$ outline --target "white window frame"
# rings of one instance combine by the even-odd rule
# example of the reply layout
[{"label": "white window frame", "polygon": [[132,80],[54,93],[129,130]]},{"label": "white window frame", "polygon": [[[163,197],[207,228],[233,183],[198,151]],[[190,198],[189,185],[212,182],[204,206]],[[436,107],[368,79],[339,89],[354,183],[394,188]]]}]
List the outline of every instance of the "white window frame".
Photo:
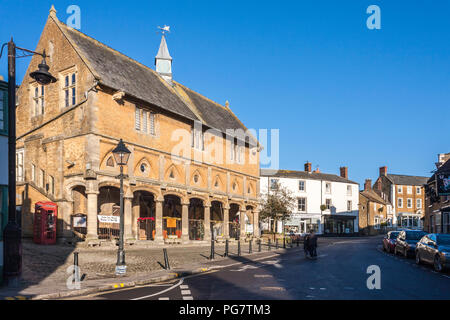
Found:
[{"label": "white window frame", "polygon": [[[306,192],[306,181],[304,180],[299,180],[299,191],[302,192]],[[303,187],[303,189],[300,187],[302,183]]]},{"label": "white window frame", "polygon": [[398,198],[397,201],[397,207],[399,208],[403,208],[403,198]]},{"label": "white window frame", "polygon": [[417,199],[416,200],[416,208],[421,209],[422,207],[422,200],[423,199],[419,198]]},{"label": "white window frame", "polygon": [[413,201],[412,200],[414,199],[410,198],[407,198],[407,208],[412,208],[413,206]]},{"label": "white window frame", "polygon": [[326,210],[331,210],[332,204],[332,200],[331,198],[327,198],[326,200],[325,198],[325,204],[327,208]]},{"label": "white window frame", "polygon": [[77,101],[76,100],[76,94],[77,78],[76,71],[72,70],[73,71],[66,72],[62,74],[62,81],[63,89],[62,87],[63,95],[63,104],[65,108],[67,108],[76,105]]},{"label": "white window frame", "polygon": [[[327,182],[325,184],[325,193],[327,194],[331,194],[332,190],[331,192],[331,183]],[[328,187],[329,185],[329,189]]]},{"label": "white window frame", "polygon": [[412,194],[413,193],[412,190],[412,186],[407,186],[407,194]]},{"label": "white window frame", "polygon": [[352,186],[351,185],[347,185],[347,194],[348,196],[352,196]]},{"label": "white window frame", "polygon": [[35,116],[43,115],[45,112],[45,93],[46,91],[43,85],[41,85],[36,82],[31,85],[31,86],[32,110],[32,115]]},{"label": "white window frame", "polygon": [[352,211],[352,204],[353,206],[352,200],[347,200],[347,211]]},{"label": "white window frame", "polygon": [[135,108],[135,130],[140,131],[141,131],[141,110],[137,105]]},{"label": "white window frame", "polygon": [[[299,197],[297,200],[297,206],[298,212],[303,212],[303,213],[307,211],[307,198],[305,197]],[[304,210],[301,210],[300,207],[300,202],[301,200],[305,202],[301,205],[304,206]]]},{"label": "white window frame", "polygon": [[402,193],[403,191],[403,190],[402,186],[397,186],[397,193]]},{"label": "white window frame", "polygon": [[21,148],[16,150],[16,181],[19,182],[23,182],[24,180],[25,171],[24,167],[25,159],[25,155],[24,148]]},{"label": "white window frame", "polygon": [[416,187],[416,194],[419,194],[420,196],[421,192],[421,187]]},{"label": "white window frame", "polygon": [[274,188],[274,183],[272,182],[275,182],[275,184],[279,184],[279,179],[273,178],[272,177],[269,181],[269,188],[270,190],[274,190],[277,188]]}]

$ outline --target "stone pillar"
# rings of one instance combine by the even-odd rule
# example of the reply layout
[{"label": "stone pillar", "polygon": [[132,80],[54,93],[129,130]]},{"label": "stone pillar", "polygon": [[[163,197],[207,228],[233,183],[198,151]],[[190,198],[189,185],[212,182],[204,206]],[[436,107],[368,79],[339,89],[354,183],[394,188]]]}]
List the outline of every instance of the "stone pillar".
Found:
[{"label": "stone pillar", "polygon": [[132,194],[131,196],[127,193],[124,198],[124,236],[125,240],[133,240],[134,238],[132,228],[133,225],[132,220],[133,216],[132,207],[132,202],[133,198]]},{"label": "stone pillar", "polygon": [[86,240],[94,240],[98,239],[98,230],[97,228],[98,224],[98,211],[97,213],[98,208],[97,201],[99,192],[97,191],[86,191],[87,199],[87,233]]},{"label": "stone pillar", "polygon": [[209,204],[205,204],[204,207],[204,238],[203,240],[207,241],[211,241],[211,236],[210,219],[211,215],[210,213],[210,209],[211,205]]},{"label": "stone pillar", "polygon": [[245,210],[240,209],[239,213],[240,231],[240,236],[241,238],[245,238],[246,237],[245,226],[245,218],[246,214]]},{"label": "stone pillar", "polygon": [[229,206],[227,205],[223,207],[224,226],[223,231],[224,229],[224,235],[225,239],[229,239]]},{"label": "stone pillar", "polygon": [[182,243],[188,243],[189,241],[189,217],[188,213],[189,207],[189,202],[182,202],[182,233],[181,240],[182,238]]},{"label": "stone pillar", "polygon": [[253,233],[254,237],[260,238],[259,221],[259,210],[257,209],[256,208],[253,212]]},{"label": "stone pillar", "polygon": [[164,243],[163,232],[163,205],[164,199],[158,198],[155,201],[156,208],[155,215],[155,243],[162,244]]}]

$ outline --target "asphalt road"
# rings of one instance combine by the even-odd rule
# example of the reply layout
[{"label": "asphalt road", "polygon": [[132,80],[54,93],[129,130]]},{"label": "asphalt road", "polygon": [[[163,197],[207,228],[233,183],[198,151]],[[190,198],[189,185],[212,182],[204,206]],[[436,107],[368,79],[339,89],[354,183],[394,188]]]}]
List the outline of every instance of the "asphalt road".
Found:
[{"label": "asphalt road", "polygon": [[[319,239],[318,260],[306,259],[301,248],[293,248],[284,253],[267,252],[264,257],[257,261],[251,261],[244,257],[236,257],[232,261],[217,263],[214,269],[208,272],[179,279],[171,282],[90,296],[82,299],[141,300],[254,300],[277,299],[289,300],[344,299],[354,300],[363,299],[450,299],[450,272],[435,273],[430,266],[416,266],[414,259],[396,257],[381,250],[381,236],[371,238]],[[378,266],[380,271],[380,289],[368,289],[367,280],[373,273],[367,273],[368,266]]]}]

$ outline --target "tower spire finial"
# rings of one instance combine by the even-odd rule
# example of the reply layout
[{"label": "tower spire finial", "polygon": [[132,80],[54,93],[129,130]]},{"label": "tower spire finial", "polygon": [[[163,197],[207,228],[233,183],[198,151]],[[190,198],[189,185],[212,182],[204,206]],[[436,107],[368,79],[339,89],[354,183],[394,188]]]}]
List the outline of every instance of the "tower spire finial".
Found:
[{"label": "tower spire finial", "polygon": [[53,3],[49,11],[49,15],[55,18],[56,18],[56,15],[57,11],[54,6]]},{"label": "tower spire finial", "polygon": [[170,26],[163,25],[165,26],[157,28],[161,30],[162,36],[161,41],[158,52],[155,58],[156,71],[160,74],[161,77],[165,79],[168,83],[172,84],[172,58],[170,55],[165,38],[165,34],[170,31]]}]

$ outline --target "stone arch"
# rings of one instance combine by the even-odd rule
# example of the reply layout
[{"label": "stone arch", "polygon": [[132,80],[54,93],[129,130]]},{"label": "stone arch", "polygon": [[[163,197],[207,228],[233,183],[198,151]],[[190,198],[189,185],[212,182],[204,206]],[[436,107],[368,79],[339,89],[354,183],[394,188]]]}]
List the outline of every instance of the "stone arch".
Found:
[{"label": "stone arch", "polygon": [[72,194],[72,189],[78,186],[81,186],[85,188],[86,189],[87,187],[86,182],[83,180],[71,180],[73,181],[66,182],[64,186],[64,191],[66,200],[69,201],[73,201]]},{"label": "stone arch", "polygon": [[[203,175],[202,175],[198,169],[195,169],[191,176],[191,183],[195,185],[202,185],[202,184],[205,180]],[[195,178],[196,174],[199,178],[197,182],[196,183]]]},{"label": "stone arch", "polygon": [[176,165],[172,164],[167,168],[167,169],[164,175],[165,180],[168,181],[174,180],[175,181],[180,180],[181,177],[182,179],[182,175],[179,168]]},{"label": "stone arch", "polygon": [[235,193],[239,192],[239,187],[240,185],[237,179],[235,178],[234,178],[231,183],[230,188],[231,186],[231,191],[235,192]]},{"label": "stone arch", "polygon": [[213,188],[218,189],[223,189],[224,184],[223,183],[222,179],[221,179],[219,174],[217,174],[214,179],[213,182]]},{"label": "stone arch", "polygon": [[[154,170],[155,167],[153,165],[152,161],[151,161],[146,157],[142,157],[139,161],[135,162],[137,163],[134,169],[134,172],[136,176],[142,176],[146,177],[150,176],[151,171]],[[148,166],[147,171],[143,173],[140,168],[142,164],[144,164]]]},{"label": "stone arch", "polygon": [[139,191],[143,191],[151,193],[156,197],[160,196],[161,195],[161,191],[159,188],[151,186],[143,185],[135,185],[137,186],[130,187],[131,192],[133,193]]}]

